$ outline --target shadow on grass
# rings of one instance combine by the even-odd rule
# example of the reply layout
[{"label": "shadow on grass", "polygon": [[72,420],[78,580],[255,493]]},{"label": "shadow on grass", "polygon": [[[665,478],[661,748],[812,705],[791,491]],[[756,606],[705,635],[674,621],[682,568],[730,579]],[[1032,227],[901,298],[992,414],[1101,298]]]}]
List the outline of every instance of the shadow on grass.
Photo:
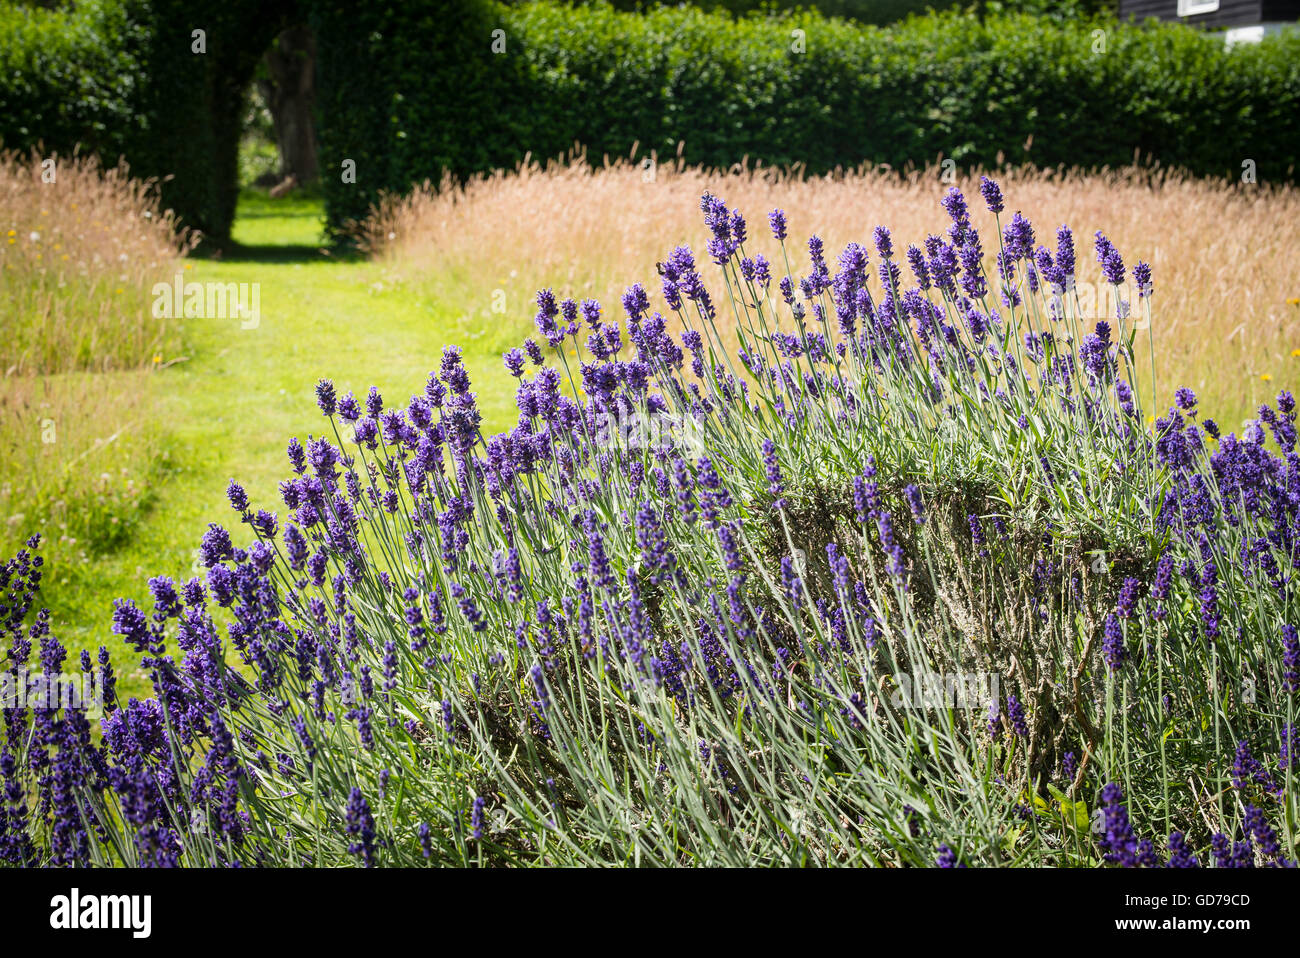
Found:
[{"label": "shadow on grass", "polygon": [[362,257],[347,243],[332,244],[326,237],[323,199],[312,189],[298,190],[286,197],[272,199],[262,190],[244,189],[240,194],[231,238],[218,240],[206,239],[191,254],[194,258],[235,263],[286,264],[359,261]]},{"label": "shadow on grass", "polygon": [[357,262],[364,259],[355,249],[314,244],[255,244],[247,245],[228,241],[220,244],[205,242],[190,254],[193,258],[232,263],[304,264],[330,262]]}]

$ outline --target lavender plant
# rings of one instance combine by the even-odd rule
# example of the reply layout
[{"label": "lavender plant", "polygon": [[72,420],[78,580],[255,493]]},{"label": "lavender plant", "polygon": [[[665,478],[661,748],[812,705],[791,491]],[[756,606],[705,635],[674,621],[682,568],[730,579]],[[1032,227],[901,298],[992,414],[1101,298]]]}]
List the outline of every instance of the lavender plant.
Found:
[{"label": "lavender plant", "polygon": [[[830,262],[819,238],[808,240],[809,272],[792,273],[786,214],[773,211],[769,245],[752,238],[743,214],[705,195],[709,268],[680,246],[659,265],[661,311],[641,284],[627,288],[620,324],[597,303],[537,294],[539,336],[503,357],[517,385],[518,425],[487,438],[458,349],[449,346],[423,392],[402,406],[317,385],[324,435],[289,441],[282,518],[229,486],[239,533],[213,523],[199,546],[206,579],[150,579],[151,611],[120,599],[111,626],[138,650],[156,695],[120,703],[107,655],[79,663],[105,693],[101,741],[78,710],[4,710],[0,859],[10,863],[123,865],[732,864],[1252,866],[1293,864],[1300,643],[1291,580],[1300,563],[1300,476],[1293,397],[1286,391],[1237,437],[1202,417],[1190,390],[1149,424],[1134,344],[1154,291],[1149,266],[1135,264],[1136,303],[1119,295],[1116,319],[1087,326],[1076,289],[1076,238],[1063,226],[1046,246],[989,179],[980,190],[1000,229],[987,251],[959,191],[942,198],[952,225],[901,252],[885,227]],[[41,573],[35,538],[0,574],[8,670],[65,666],[45,613],[30,614]],[[1127,270],[1120,253],[1099,233],[1094,248],[1104,279],[1122,293]]]}]

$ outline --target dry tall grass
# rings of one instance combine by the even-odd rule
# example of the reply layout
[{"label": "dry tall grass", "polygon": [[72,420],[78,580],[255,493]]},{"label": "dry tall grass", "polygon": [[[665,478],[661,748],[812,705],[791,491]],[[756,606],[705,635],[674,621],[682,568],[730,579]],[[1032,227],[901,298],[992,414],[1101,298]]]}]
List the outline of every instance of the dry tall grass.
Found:
[{"label": "dry tall grass", "polygon": [[162,451],[146,370],[95,374],[77,373],[6,378],[0,391],[0,555],[8,555],[34,530],[53,543],[49,555],[65,562],[85,553],[105,550],[124,540],[147,507]]},{"label": "dry tall grass", "polygon": [[170,354],[180,347],[175,321],[152,317],[153,283],[172,280],[180,257],[197,238],[177,229],[173,214],[159,210],[156,183],[131,179],[125,166],[104,170],[93,156],[49,157],[8,151],[0,153],[0,297],[6,305],[0,317],[0,375],[57,372],[79,369],[121,369],[145,365],[158,353]]},{"label": "dry tall grass", "polygon": [[92,156],[53,157],[52,173],[40,152],[26,153],[0,152],[0,386],[0,554],[8,555],[32,531],[41,531],[53,544],[49,557],[61,562],[120,542],[147,506],[158,447],[157,429],[149,413],[149,366],[180,351],[179,328],[173,321],[152,317],[152,284],[171,281],[196,237],[177,228],[172,214],[160,211],[155,183],[131,179],[125,166],[105,170]]},{"label": "dry tall grass", "polygon": [[[531,164],[473,179],[462,187],[425,185],[406,197],[390,197],[359,230],[363,245],[389,264],[396,280],[412,283],[463,311],[462,336],[488,335],[487,345],[502,346],[530,321],[534,290],[547,285],[568,296],[595,296],[613,316],[625,285],[637,280],[657,292],[655,263],[677,243],[690,243],[703,262],[706,236],[697,201],[709,189],[747,214],[752,251],[764,251],[778,263],[765,215],[777,206],[789,214],[794,270],[806,269],[805,237],[815,231],[834,253],[851,239],[869,246],[873,226],[888,225],[900,251],[949,225],[937,202],[947,187],[936,168],[904,174],[865,170],[816,178],[738,167],[722,174],[665,162],[648,170],[643,161],[607,163],[594,169],[583,162]],[[1129,266],[1143,258],[1154,267],[1153,319],[1161,400],[1167,404],[1178,384],[1192,386],[1226,426],[1234,427],[1261,401],[1300,380],[1300,189],[1244,186],[1134,168],[1107,172],[1007,170],[995,174],[1008,198],[1005,218],[1018,209],[1034,223],[1039,241],[1054,248],[1056,227],[1067,222],[1075,231],[1082,279],[1099,279],[1092,248],[1092,234],[1100,228],[1117,244]],[[997,247],[994,224],[977,192],[978,173],[957,178],[985,240],[990,276]]]}]

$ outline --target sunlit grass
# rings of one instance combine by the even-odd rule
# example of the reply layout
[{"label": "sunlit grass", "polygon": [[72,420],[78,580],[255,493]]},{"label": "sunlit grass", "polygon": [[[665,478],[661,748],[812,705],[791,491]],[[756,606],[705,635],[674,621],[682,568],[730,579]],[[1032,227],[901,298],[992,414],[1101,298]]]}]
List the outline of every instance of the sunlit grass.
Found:
[{"label": "sunlit grass", "polygon": [[[0,535],[8,552],[33,531],[46,537],[46,589],[40,601],[52,609],[55,632],[74,650],[107,645],[122,663],[134,658],[109,631],[113,599],[128,595],[144,601],[148,576],[169,575],[181,582],[195,575],[193,553],[207,522],[231,520],[223,490],[235,476],[264,502],[276,501],[287,436],[320,435],[326,424],[314,407],[311,390],[320,375],[376,385],[397,403],[420,391],[442,343],[457,334],[445,310],[387,282],[380,269],[357,259],[344,260],[321,253],[322,204],[312,197],[273,200],[252,192],[242,196],[232,249],[185,261],[187,282],[261,282],[261,321],[257,329],[243,330],[237,320],[202,320],[189,323],[183,355],[168,353],[149,371],[130,375],[70,374],[57,394],[73,403],[58,415],[61,442],[87,437],[72,457],[100,441],[102,446],[84,460],[88,488],[96,488],[107,471],[113,493],[125,505],[125,481],[134,477],[139,501],[116,523],[83,505],[76,521],[98,523],[79,535],[66,532],[49,490],[59,474],[41,441],[39,422],[45,411],[33,384],[17,394],[10,385],[0,406],[7,444],[0,449]],[[486,428],[503,429],[510,421],[512,394],[491,392],[482,396]],[[123,442],[140,442],[150,426],[149,452],[123,475],[113,453]],[[496,353],[470,350],[465,361],[477,381],[495,375],[500,361]],[[123,687],[129,694],[143,692],[142,678],[126,675]],[[18,417],[16,403],[35,402]],[[128,427],[112,444],[101,441]],[[75,428],[61,419],[76,414]]]}]

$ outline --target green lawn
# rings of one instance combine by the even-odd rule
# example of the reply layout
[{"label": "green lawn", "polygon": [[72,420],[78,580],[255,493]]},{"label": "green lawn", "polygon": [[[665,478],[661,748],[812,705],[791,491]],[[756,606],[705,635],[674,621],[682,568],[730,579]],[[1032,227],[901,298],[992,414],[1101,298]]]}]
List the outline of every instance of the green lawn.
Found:
[{"label": "green lawn", "polygon": [[[502,367],[499,354],[474,345],[476,332],[452,311],[393,285],[380,266],[356,258],[340,259],[320,251],[322,211],[317,201],[244,196],[233,235],[239,245],[219,258],[191,258],[186,280],[260,283],[260,325],[244,331],[237,320],[192,320],[185,331],[188,359],[160,368],[151,379],[149,406],[165,428],[167,458],[148,513],[125,544],[81,564],[50,561],[41,602],[52,610],[54,631],[72,651],[108,645],[118,663],[133,660],[109,632],[113,599],[123,595],[150,609],[147,578],[167,574],[181,581],[193,575],[194,550],[208,522],[217,520],[238,531],[238,522],[224,496],[230,478],[243,482],[255,504],[285,515],[275,487],[290,472],[284,450],[289,437],[321,433],[324,422],[314,403],[314,384],[322,376],[334,379],[341,396],[349,387],[362,396],[370,385],[378,386],[388,405],[402,405],[422,388],[444,345],[458,342],[479,394],[485,431],[505,428],[514,421],[512,382]],[[127,693],[144,691],[140,675],[126,675],[122,682]],[[236,531],[237,543],[248,533]]]}]

